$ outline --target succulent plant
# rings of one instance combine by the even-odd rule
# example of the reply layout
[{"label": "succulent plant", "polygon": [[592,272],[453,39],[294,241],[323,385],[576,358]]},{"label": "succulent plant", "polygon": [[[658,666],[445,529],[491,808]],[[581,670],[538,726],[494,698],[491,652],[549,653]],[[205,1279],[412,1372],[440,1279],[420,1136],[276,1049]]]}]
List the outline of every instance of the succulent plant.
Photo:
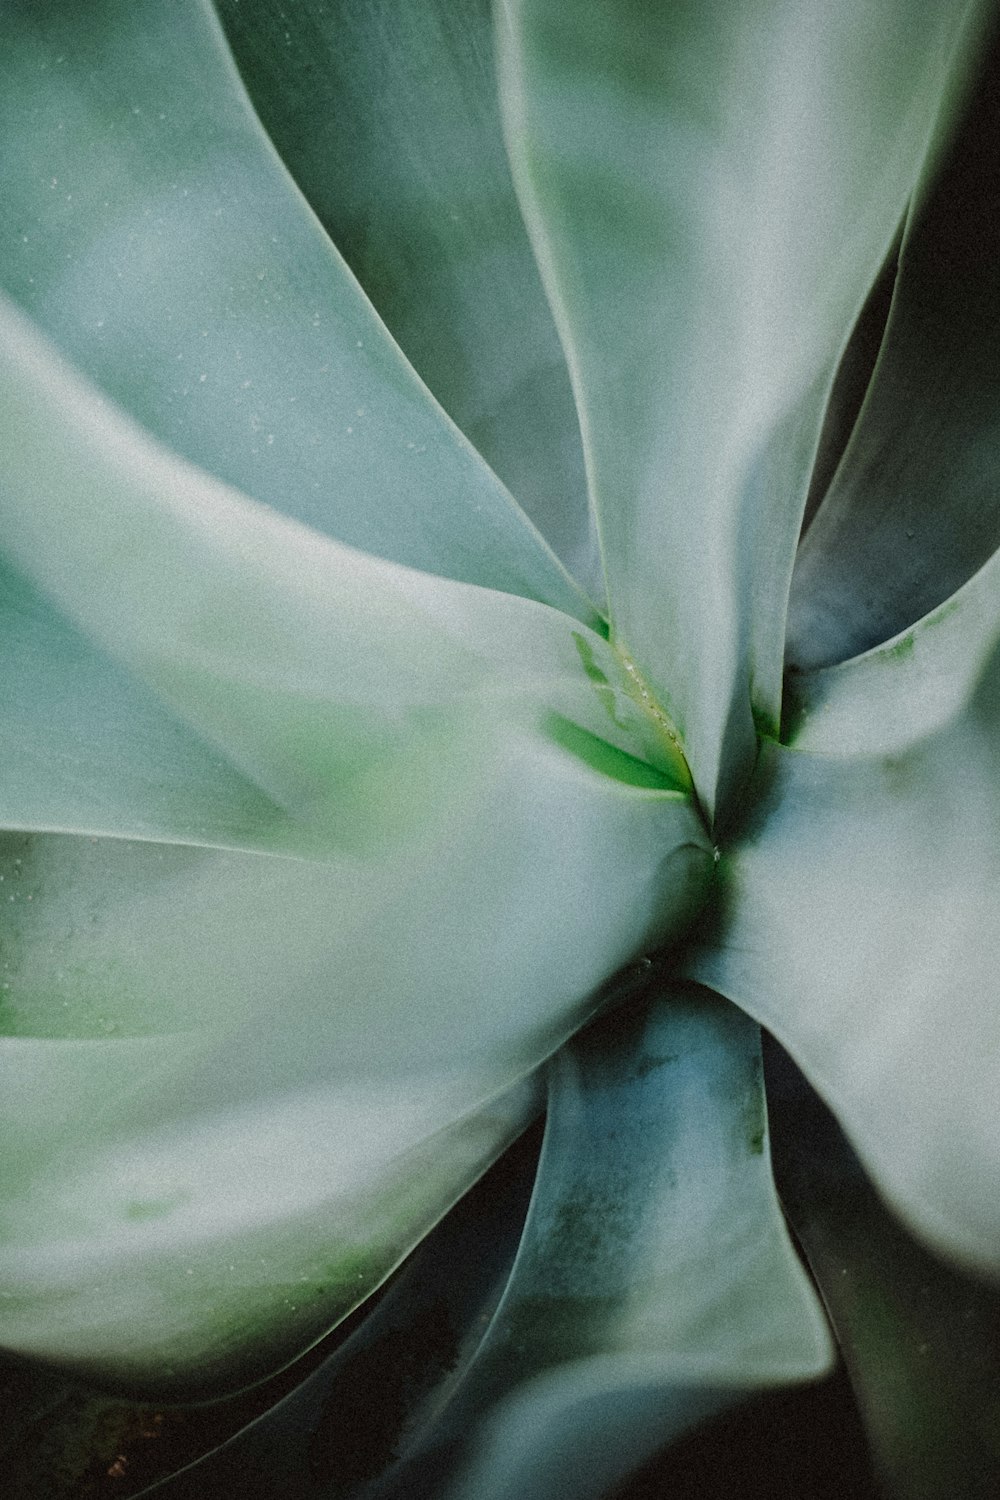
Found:
[{"label": "succulent plant", "polygon": [[[609,1494],[650,1456],[759,1392],[820,1378],[842,1350],[885,1485],[903,1496],[994,1494],[1000,1467],[995,1281],[1000,1265],[1000,1022],[996,933],[1000,870],[1000,510],[996,498],[1000,433],[1000,138],[989,4],[926,0],[431,0],[6,0],[1,21],[0,656],[2,663],[0,1343],[13,1357],[139,1400],[215,1399],[281,1371],[347,1318],[349,1333],[268,1414],[162,1490],[171,1494],[577,1500]],[[813,1276],[792,1243],[772,1175],[769,1094],[783,1197]]]}]

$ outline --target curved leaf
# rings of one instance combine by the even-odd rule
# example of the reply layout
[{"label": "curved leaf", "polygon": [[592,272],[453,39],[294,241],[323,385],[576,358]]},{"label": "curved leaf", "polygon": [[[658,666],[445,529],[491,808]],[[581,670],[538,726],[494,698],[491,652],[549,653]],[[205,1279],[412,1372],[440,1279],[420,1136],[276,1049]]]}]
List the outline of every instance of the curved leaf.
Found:
[{"label": "curved leaf", "polygon": [[576,412],[563,356],[516,202],[503,142],[496,95],[490,0],[454,6],[445,0],[380,0],[362,5],[322,0],[282,9],[252,0],[215,0],[235,56],[262,120],[305,195],[401,346],[443,405],[597,600],[604,588],[589,509]]},{"label": "curved leaf", "polygon": [[[828,491],[852,432],[869,386],[884,334],[896,278],[902,226],[857,318],[840,360],[830,392],[818,443],[802,520],[802,534],[807,531]],[[792,587],[796,583],[793,569]]]},{"label": "curved leaf", "polygon": [[[393,1496],[542,1500],[560,1491],[581,1500],[600,1495],[658,1446],[752,1388],[821,1375],[831,1358],[825,1325],[786,1234],[770,1178],[757,1029],[716,997],[655,982],[646,996],[628,1010],[614,1010],[564,1049],[551,1064],[549,1112],[538,1177],[520,1249],[508,1286],[482,1343],[437,1430],[429,1432],[424,1452],[386,1487]],[[440,1444],[455,1445],[447,1466],[458,1474],[447,1484]]]},{"label": "curved leaf", "polygon": [[911,1239],[885,1211],[832,1118],[788,1062],[773,1051],[766,1055],[776,1175],[783,1203],[828,1308],[889,1493],[901,1500],[948,1500],[957,1494],[972,1500],[992,1500],[1000,1477],[1000,1323],[997,1290],[956,1272]]},{"label": "curved leaf", "polygon": [[0,750],[4,771],[0,786],[0,827],[9,830],[41,830],[89,833],[124,832],[133,837],[201,844],[270,847],[288,838],[287,818],[262,792],[176,718],[155,695],[99,651],[15,571],[0,562],[0,678],[3,682],[3,713],[0,717]]},{"label": "curved leaf", "polygon": [[1000,361],[994,332],[1000,313],[1000,132],[1000,47],[995,43],[960,131],[941,168],[927,180],[905,233],[890,313],[874,376],[838,471],[797,557],[789,614],[788,660],[798,668],[812,668],[851,657],[893,636],[940,604],[971,576],[1000,545],[1000,460]]},{"label": "curved leaf", "polygon": [[[633,697],[628,674],[603,639],[556,611],[512,596],[421,574],[348,549],[239,495],[160,449],[77,378],[12,310],[0,310],[5,339],[0,361],[0,414],[12,445],[1,506],[5,554],[107,650],[136,669],[179,714],[300,823],[348,839],[352,817],[370,823],[392,817],[350,790],[372,762],[406,754],[407,743],[485,701],[510,702],[510,714],[534,719],[550,739],[554,726],[569,723],[595,758],[616,747],[626,781],[630,759],[651,786],[687,783],[680,753]],[[31,704],[35,681],[22,673],[14,682],[14,697]],[[141,831],[142,811],[133,807],[125,824],[107,830],[128,835]],[[275,810],[259,795],[257,801],[272,824]],[[145,708],[131,711],[140,728]]]},{"label": "curved leaf", "polygon": [[351,1335],[321,1365],[282,1400],[201,1459],[142,1493],[173,1500],[199,1500],[208,1491],[219,1500],[277,1500],[366,1493],[397,1460],[458,1379],[482,1338],[482,1328],[496,1306],[517,1249],[537,1161],[539,1133],[532,1129],[474,1186],[418,1248]]},{"label": "curved leaf", "polygon": [[0,1335],[9,1347],[70,1361],[108,1378],[199,1389],[260,1373],[301,1349],[369,1293],[521,1125],[528,1098],[506,1092],[591,1012],[600,980],[638,948],[664,939],[684,917],[711,862],[707,852],[678,846],[691,824],[676,795],[628,788],[527,738],[519,742],[495,723],[411,762],[412,826],[324,863],[203,849],[38,835],[7,842],[3,923],[3,1126]]},{"label": "curved leaf", "polygon": [[[1,506],[4,550],[95,639],[137,671],[287,814],[267,852],[163,842],[39,833],[8,834],[3,936],[4,1137],[0,1336],[9,1345],[118,1377],[198,1389],[263,1371],[300,1350],[378,1284],[522,1125],[531,1094],[516,1085],[591,1012],[600,983],[638,950],[670,939],[689,918],[711,871],[711,851],[688,792],[677,788],[676,753],[610,673],[627,676],[604,641],[546,606],[414,572],[343,547],[230,491],[158,448],[64,368],[18,317],[6,318],[0,408],[13,444]],[[38,1105],[18,1107],[28,1077]],[[61,1100],[45,1124],[40,1101]]]},{"label": "curved leaf", "polygon": [[758,0],[741,5],[602,0],[570,8],[554,0],[509,0],[500,11],[501,78],[514,174],[574,380],[604,552],[614,633],[640,666],[682,734],[702,801],[710,808],[736,790],[753,763],[753,718],[769,732],[777,730],[784,635],[783,608],[822,412],[844,340],[892,241],[921,163],[964,9],[941,0],[900,0],[874,8],[845,1]]},{"label": "curved leaf", "polygon": [[[1000,886],[1000,761],[1000,661],[995,628],[965,637],[960,683],[947,693],[944,712],[934,713],[935,628],[941,630],[944,653],[958,646],[954,621],[975,622],[960,607],[890,647],[815,677],[832,685],[824,717],[814,734],[807,718],[793,749],[766,743],[751,787],[755,805],[720,862],[720,909],[687,963],[688,972],[721,990],[773,1031],[834,1111],[877,1185],[905,1220],[940,1250],[981,1270],[1000,1270],[1000,1119],[994,1076],[1000,1037],[995,910]],[[917,727],[924,704],[930,707],[926,728]]]},{"label": "curved leaf", "polygon": [[895,755],[933,737],[962,715],[971,701],[1000,644],[1000,555],[995,555],[956,594],[893,639],[845,662],[809,671],[792,671],[787,674],[784,737],[797,750],[835,755]]},{"label": "curved leaf", "polygon": [[421,385],[287,175],[254,115],[207,0],[179,0],[166,11],[154,0],[97,0],[83,8],[71,0],[14,0],[6,7],[0,87],[4,198],[0,243],[3,285],[79,367],[149,430],[181,454],[243,491],[340,539],[394,560],[553,603],[591,622],[594,611],[497,480]]}]

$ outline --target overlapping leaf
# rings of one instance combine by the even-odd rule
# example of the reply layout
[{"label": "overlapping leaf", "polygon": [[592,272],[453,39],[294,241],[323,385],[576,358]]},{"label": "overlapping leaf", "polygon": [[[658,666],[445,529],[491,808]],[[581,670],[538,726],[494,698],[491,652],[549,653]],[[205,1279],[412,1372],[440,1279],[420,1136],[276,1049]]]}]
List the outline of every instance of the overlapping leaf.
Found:
[{"label": "overlapping leaf", "polygon": [[209,1487],[237,1486],[252,1497],[335,1493],[345,1497],[546,1496],[562,1490],[576,1498],[602,1494],[654,1448],[757,1387],[819,1375],[830,1357],[823,1320],[787,1240],[771,1184],[757,1030],[717,997],[662,983],[647,966],[618,988],[615,1009],[560,1053],[552,1068],[544,1153],[516,1260],[509,1232],[520,1220],[515,1176],[496,1190],[506,1209],[499,1221],[496,1201],[461,1208],[421,1251],[371,1317],[300,1390],[209,1458],[155,1491],[179,1500]]},{"label": "overlapping leaf", "polygon": [[433,1421],[481,1342],[484,1328],[497,1304],[516,1253],[536,1167],[540,1134],[536,1127],[525,1134],[424,1241],[351,1335],[283,1400],[197,1462],[147,1491],[166,1500],[198,1500],[208,1490],[220,1496],[238,1492],[248,1500],[277,1500],[284,1495],[306,1500],[336,1491],[342,1495],[367,1493],[399,1461],[429,1420]]},{"label": "overlapping leaf", "polygon": [[3,682],[3,712],[0,716],[0,751],[5,771],[0,782],[0,827],[10,831],[127,832],[136,837],[245,846],[280,841],[287,817],[255,786],[180,721],[152,693],[97,649],[14,569],[0,566],[0,678]]},{"label": "overlapping leaf", "polygon": [[757,1029],[717,997],[661,983],[569,1044],[552,1063],[546,1138],[521,1247],[501,1303],[446,1412],[384,1492],[396,1496],[542,1500],[561,1489],[579,1500],[602,1494],[657,1447],[754,1387],[820,1375],[830,1359],[825,1325],[786,1235],[771,1182]]},{"label": "overlapping leaf", "polygon": [[[7,696],[0,743],[15,763],[0,795],[0,1125],[0,1338],[12,1348],[177,1391],[250,1378],[294,1355],[380,1283],[533,1115],[536,1066],[593,1012],[607,976],[635,954],[678,937],[705,892],[713,859],[673,733],[553,553],[416,377],[278,161],[249,104],[207,0],[13,3],[0,68],[8,216],[0,236],[6,290],[112,400],[102,399],[12,307],[0,308],[0,420],[10,445],[0,503],[0,659]],[[576,385],[619,649],[633,653],[684,733],[708,811],[747,776],[758,730],[776,735],[784,594],[822,411],[845,335],[892,240],[935,127],[942,136],[955,104],[944,85],[965,12],[936,0],[897,0],[877,12],[774,0],[733,7],[512,0],[499,14],[506,125],[523,206]],[[765,741],[741,827],[727,828],[718,906],[687,966],[773,1028],[836,1108],[882,1188],[923,1234],[981,1270],[1000,1266],[997,951],[991,925],[1000,891],[1000,630],[995,559],[926,621],[854,664],[795,676],[786,745]],[[548,1140],[522,1246],[499,1306],[471,1280],[462,1316],[494,1315],[396,1424],[388,1476],[339,1475],[353,1493],[504,1500],[595,1495],[646,1451],[754,1385],[819,1373],[828,1347],[771,1192],[755,1027],[718,1000],[677,990],[569,1046],[553,1065]],[[308,5],[286,39],[332,67],[283,113],[275,25],[221,0],[249,81],[302,183],[438,396],[584,571],[586,506],[573,504],[568,405],[494,138],[482,6],[459,34],[446,7]],[[883,482],[862,581],[877,571],[882,521],[919,518],[921,561],[905,609],[937,601],[991,550],[991,519],[930,579],[930,479],[902,500],[880,445],[901,412],[917,424],[931,385],[915,371],[930,325],[946,376],[971,338],[979,379],[994,366],[957,286],[968,282],[980,323],[996,301],[974,223],[955,241],[940,196],[912,218],[888,340],[855,440],[803,549],[795,609],[823,555],[842,564],[862,493]],[[947,515],[966,516],[992,475],[992,413],[962,400],[976,443],[962,473],[954,411],[940,419]],[[314,99],[342,102],[354,124],[339,157],[296,137]],[[872,623],[853,580],[833,579],[855,645],[901,623],[896,601]],[[958,247],[954,338],[923,305],[939,287],[940,243]],[[395,156],[442,146],[399,223]],[[418,307],[410,292],[430,266],[432,294]],[[358,160],[379,177],[352,197]],[[977,175],[959,152],[946,184]],[[465,1428],[493,1414],[471,1450]]]},{"label": "overlapping leaf", "polygon": [[594,3],[582,9],[550,0],[512,0],[500,8],[501,78],[515,177],[574,379],[604,551],[614,631],[642,668],[682,732],[701,797],[709,808],[736,788],[753,760],[753,719],[772,732],[778,721],[785,596],[824,403],[844,339],[895,234],[919,168],[941,97],[948,56],[962,25],[963,7],[917,0],[877,7],[779,0],[742,4]]},{"label": "overlapping leaf", "polygon": [[1000,890],[1000,761],[1000,638],[994,558],[958,595],[900,638],[852,662],[796,678],[798,702],[791,747],[765,744],[752,786],[754,807],[723,857],[721,910],[689,970],[731,997],[775,1032],[834,1111],[881,1190],[922,1237],[975,1268],[1000,1270],[1000,1117],[993,1074],[1000,1037],[1000,999],[994,913]]},{"label": "overlapping leaf", "polygon": [[[833,1109],[880,1189],[919,1234],[976,1269],[997,1271],[1000,1122],[992,1079],[1000,1039],[994,911],[1000,886],[997,737],[1000,682],[997,557],[903,633],[840,665],[788,674],[783,745],[766,742],[748,796],[753,805],[722,858],[722,909],[690,971],[719,988],[774,1030]],[[980,202],[966,190],[979,171],[978,151],[993,151],[988,90],[984,86],[935,190],[924,189],[905,241],[884,343],[845,458],[803,544],[789,647],[793,666],[825,661],[896,628],[960,581],[996,540],[996,507],[986,493],[997,471],[994,417],[980,383],[992,357],[983,323],[996,275],[988,252],[980,253]]]},{"label": "overlapping leaf", "polygon": [[[170,844],[133,822],[136,807],[122,798],[93,835],[35,832],[7,836],[4,911],[5,1124],[2,1335],[9,1345],[166,1383],[224,1378],[250,1350],[257,1368],[295,1351],[376,1285],[522,1124],[532,1095],[518,1083],[587,1013],[598,985],[636,950],[669,937],[688,916],[712,862],[691,798],[670,773],[681,762],[625,691],[626,677],[604,640],[548,606],[421,574],[356,552],[248,500],[159,448],[69,371],[16,314],[6,313],[0,404],[13,445],[1,507],[5,556],[98,644],[143,680],[255,790],[263,814],[247,839],[184,836],[196,809],[179,801]],[[184,760],[164,744],[163,764],[183,780]]]},{"label": "overlapping leaf", "polygon": [[4,202],[0,255],[2,284],[86,374],[174,450],[261,501],[380,556],[553,603],[592,621],[595,613],[507,493],[421,385],[280,163],[251,108],[208,0],[178,0],[166,10],[154,0],[98,0],[88,5],[13,0],[5,9],[0,91]]},{"label": "overlapping leaf", "polygon": [[360,5],[343,0],[314,0],[281,9],[253,0],[217,0],[217,6],[252,98],[285,162],[386,323],[431,389],[573,570],[600,599],[604,588],[588,504],[577,417],[562,352],[516,202],[502,137],[492,54],[492,18],[489,0],[474,0],[457,10],[448,0],[386,0]]},{"label": "overlapping leaf", "polygon": [[944,601],[988,559],[1000,542],[998,483],[1000,361],[995,333],[1000,307],[1000,108],[997,87],[1000,53],[996,45],[984,64],[962,128],[935,173],[923,184],[904,238],[889,316],[872,381],[838,471],[797,556],[789,616],[788,659],[805,670],[847,658],[889,639]]},{"label": "overlapping leaf", "polygon": [[773,1045],[767,1059],[768,1095],[774,1127],[776,1176],[784,1205],[828,1309],[888,1493],[900,1500],[942,1500],[951,1495],[991,1500],[1000,1471],[1000,1427],[997,1398],[1000,1351],[997,1289],[956,1271],[910,1237],[880,1203],[835,1122],[802,1079]]}]

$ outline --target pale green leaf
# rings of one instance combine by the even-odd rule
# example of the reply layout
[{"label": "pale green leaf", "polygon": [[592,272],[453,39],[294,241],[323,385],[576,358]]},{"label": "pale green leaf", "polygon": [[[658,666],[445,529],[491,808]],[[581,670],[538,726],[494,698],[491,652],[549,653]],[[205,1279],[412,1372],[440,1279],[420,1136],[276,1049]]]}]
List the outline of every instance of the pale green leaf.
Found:
[{"label": "pale green leaf", "polygon": [[[425,1492],[481,1500],[544,1500],[560,1491],[581,1500],[600,1495],[658,1446],[751,1389],[818,1376],[828,1367],[831,1350],[822,1314],[790,1245],[771,1180],[757,1029],[715,995],[655,983],[652,992],[609,1015],[563,1049],[551,1066],[549,1113],[538,1177],[520,1249],[503,1299],[441,1425],[427,1444],[474,1433],[459,1479]],[[392,1484],[392,1494],[422,1495],[427,1456]]]},{"label": "pale green leaf", "polygon": [[605,641],[548,606],[416,572],[352,550],[245,498],[161,449],[66,368],[18,315],[5,313],[0,413],[12,443],[0,512],[4,551],[82,630],[147,682],[292,818],[269,853],[126,838],[132,806],[113,839],[46,833],[7,834],[3,917],[4,1137],[0,1336],[8,1347],[162,1385],[205,1385],[288,1358],[369,1293],[521,1126],[532,1096],[519,1084],[592,1010],[601,983],[636,952],[672,939],[689,918],[711,872],[711,850],[682,778],[683,762],[628,691],[629,676]]},{"label": "pale green leaf", "polygon": [[[0,416],[11,443],[2,500],[3,552],[111,654],[126,662],[290,815],[343,841],[354,820],[384,822],[392,816],[350,790],[373,762],[406,755],[409,739],[464,713],[469,704],[509,702],[512,716],[531,718],[563,743],[575,732],[577,753],[621,762],[612,773],[651,785],[684,784],[686,772],[678,751],[633,696],[629,674],[603,638],[547,606],[402,568],[337,543],[232,491],[160,448],[78,378],[12,309],[4,308],[0,370]],[[131,821],[107,830],[130,835],[142,832],[142,812],[131,809]],[[30,704],[34,685],[23,673],[14,688]],[[275,810],[257,798],[271,822]]]},{"label": "pale green leaf", "polygon": [[[402,809],[390,774],[367,789],[400,809],[380,838],[324,862],[53,835],[24,836],[9,848],[4,929],[11,957],[3,994],[9,1030],[3,1057],[4,1139],[0,1333],[6,1346],[162,1384],[230,1378],[248,1358],[265,1367],[317,1336],[373,1288],[522,1123],[525,1100],[504,1094],[589,1014],[600,982],[634,952],[673,935],[712,864],[682,795],[623,786],[535,736],[491,721],[411,754]],[[9,1077],[25,1077],[25,1058],[32,1059],[34,1109],[18,1110]],[[131,1053],[147,1046],[152,1074],[137,1091]]]},{"label": "pale green leaf", "polygon": [[[775,1033],[834,1111],[882,1193],[916,1232],[944,1252],[980,1270],[1000,1271],[1000,1115],[995,1076],[1000,1034],[995,908],[1000,894],[1000,669],[995,612],[982,589],[978,622],[975,585],[993,581],[995,563],[973,580],[968,612],[961,597],[897,644],[810,678],[821,709],[806,717],[791,749],[765,743],[750,791],[755,804],[720,860],[720,908],[686,965],[690,973],[722,991]],[[947,683],[947,661],[961,664],[956,682]],[[935,684],[948,684],[936,704]]]},{"label": "pale green leaf", "polygon": [[197,844],[278,845],[288,838],[287,819],[255,785],[240,776],[226,759],[189,731],[152,693],[96,649],[12,569],[0,565],[0,679],[3,683],[3,713],[0,717],[0,756],[4,769],[0,785],[0,828],[116,834]]},{"label": "pale green leaf", "polygon": [[923,158],[965,8],[942,0],[897,0],[874,7],[845,0],[756,0],[743,4],[602,0],[570,7],[553,0],[509,0],[499,8],[501,79],[514,174],[574,380],[605,559],[614,633],[640,666],[682,734],[702,801],[709,807],[735,790],[753,760],[753,720],[769,731],[777,727],[788,581],[824,405],[847,334],[893,238]]},{"label": "pale green leaf", "polygon": [[957,593],[894,638],[856,657],[826,668],[787,673],[784,736],[796,750],[834,755],[897,756],[944,730],[965,712],[1000,643],[1000,553],[984,565]]},{"label": "pale green leaf", "polygon": [[[0,1235],[0,1334],[7,1349],[57,1362],[103,1384],[192,1398],[259,1377],[298,1354],[372,1291],[523,1126],[536,1107],[530,1085],[520,1085],[497,1101],[463,1112],[446,1080],[305,1089],[247,1103],[241,1110],[213,1107],[208,1075],[233,1066],[233,1053],[204,1053],[199,1073],[192,1044],[139,1051],[129,1042],[79,1043],[5,1040],[0,1058],[4,1087],[3,1125],[13,1147],[2,1168],[4,1211]],[[9,1078],[24,1071],[45,1092],[54,1121],[46,1128],[12,1117]],[[81,1106],[81,1079],[89,1080],[94,1097],[87,1110]],[[191,1076],[200,1078],[200,1110]]]},{"label": "pale green leaf", "polygon": [[165,1500],[202,1500],[203,1496],[239,1494],[245,1500],[274,1500],[277,1495],[337,1494],[343,1500],[381,1491],[382,1482],[460,1382],[501,1294],[517,1249],[537,1162],[539,1132],[531,1130],[473,1187],[417,1249],[351,1334],[282,1400],[208,1454],[147,1492]]},{"label": "pale green leaf", "polygon": [[971,576],[1000,545],[1000,460],[1000,356],[995,331],[1000,313],[1000,100],[997,88],[1000,54],[994,48],[961,129],[941,169],[930,176],[911,215],[902,246],[892,303],[873,379],[838,470],[797,556],[790,604],[787,655],[793,666],[809,668],[848,658],[892,637],[940,604]]},{"label": "pale green leaf", "polygon": [[395,560],[547,601],[593,622],[593,610],[502,486],[417,379],[284,169],[252,110],[208,0],[94,0],[83,7],[74,0],[14,0],[5,6],[0,78],[4,197],[0,242],[1,283],[83,371],[161,440],[223,481],[342,540]]},{"label": "pale green leaf", "polygon": [[443,405],[532,517],[563,559],[599,599],[604,588],[588,504],[577,417],[563,355],[514,196],[497,107],[490,0],[473,0],[457,8],[448,0],[383,0],[359,5],[348,0],[309,0],[280,10],[266,0],[215,0],[251,96],[284,161],[408,357]]},{"label": "pale green leaf", "polygon": [[900,1500],[994,1500],[1000,1467],[1000,1291],[942,1262],[904,1232],[879,1200],[834,1121],[796,1071],[772,1044],[767,1060],[768,1097],[774,1129],[775,1170],[783,1204],[825,1301],[888,1494]]}]

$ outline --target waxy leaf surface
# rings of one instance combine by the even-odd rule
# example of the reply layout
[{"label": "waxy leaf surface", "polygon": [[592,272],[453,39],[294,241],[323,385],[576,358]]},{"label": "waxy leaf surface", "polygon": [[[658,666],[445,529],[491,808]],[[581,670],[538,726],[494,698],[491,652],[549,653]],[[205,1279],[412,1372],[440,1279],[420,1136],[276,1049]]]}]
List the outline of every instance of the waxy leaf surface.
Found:
[{"label": "waxy leaf surface", "polygon": [[383,0],[359,5],[349,0],[309,0],[281,10],[262,0],[216,0],[216,5],[255,106],[291,173],[402,348],[439,400],[596,600],[604,588],[588,499],[577,415],[563,355],[517,204],[503,143],[494,67],[490,0],[473,0],[457,9],[449,0]]},{"label": "waxy leaf surface", "polygon": [[155,0],[60,0],[43,6],[16,0],[5,9],[0,98],[4,199],[0,244],[1,284],[90,378],[171,448],[248,494],[329,534],[386,558],[553,603],[591,621],[593,609],[503,487],[420,383],[292,181],[256,118],[208,0],[178,0],[166,10]]},{"label": "waxy leaf surface", "polygon": [[1000,893],[1000,614],[996,584],[1000,559],[995,558],[951,600],[896,640],[837,667],[795,675],[790,747],[765,742],[752,784],[753,806],[721,857],[719,906],[686,961],[688,972],[726,994],[773,1031],[835,1113],[883,1195],[913,1228],[940,1250],[981,1271],[1000,1271],[1000,1111],[994,1084],[1000,1022],[995,912]]},{"label": "waxy leaf surface", "polygon": [[[4,837],[4,1206],[0,1245],[0,1335],[11,1348],[71,1361],[101,1375],[193,1390],[263,1371],[299,1351],[375,1287],[522,1126],[534,1103],[527,1075],[592,1011],[600,985],[638,950],[670,940],[689,917],[707,881],[712,856],[675,751],[628,693],[629,676],[604,639],[549,606],[414,571],[353,550],[242,496],[160,447],[70,370],[14,310],[5,309],[0,411],[14,442],[0,508],[6,564],[48,596],[72,625],[151,690],[258,798],[248,835],[185,836],[204,790],[196,777],[191,807],[178,794],[167,839],[136,822],[138,802],[121,797],[95,830],[11,832]],[[114,774],[115,747],[96,760],[99,706],[83,768],[92,787]],[[165,769],[182,785],[188,740],[161,746]]]},{"label": "waxy leaf surface", "polygon": [[810,669],[852,657],[892,637],[941,604],[989,559],[1000,543],[1000,354],[995,334],[1000,312],[1000,48],[996,44],[979,67],[978,82],[954,142],[941,146],[915,200],[903,240],[888,318],[872,379],[837,472],[797,555],[790,602],[787,658],[794,667]]},{"label": "waxy leaf surface", "polygon": [[[566,1046],[551,1063],[546,1137],[521,1246],[504,1294],[479,1349],[423,1453],[387,1489],[394,1496],[544,1500],[561,1489],[579,1500],[600,1496],[659,1446],[751,1389],[823,1374],[831,1354],[825,1324],[786,1233],[771,1180],[757,1028],[717,996],[652,979],[627,1006],[613,1010]],[[449,1464],[456,1476],[445,1484],[438,1445],[464,1440]]]},{"label": "waxy leaf surface", "polygon": [[873,9],[822,0],[755,0],[748,4],[600,0],[581,9],[553,0],[510,0],[498,10],[502,90],[513,171],[574,381],[606,569],[613,631],[641,667],[682,734],[701,799],[709,811],[736,792],[754,760],[754,722],[771,733],[778,725],[786,591],[823,409],[841,349],[895,233],[921,165],[964,10],[942,0],[899,0]]}]

